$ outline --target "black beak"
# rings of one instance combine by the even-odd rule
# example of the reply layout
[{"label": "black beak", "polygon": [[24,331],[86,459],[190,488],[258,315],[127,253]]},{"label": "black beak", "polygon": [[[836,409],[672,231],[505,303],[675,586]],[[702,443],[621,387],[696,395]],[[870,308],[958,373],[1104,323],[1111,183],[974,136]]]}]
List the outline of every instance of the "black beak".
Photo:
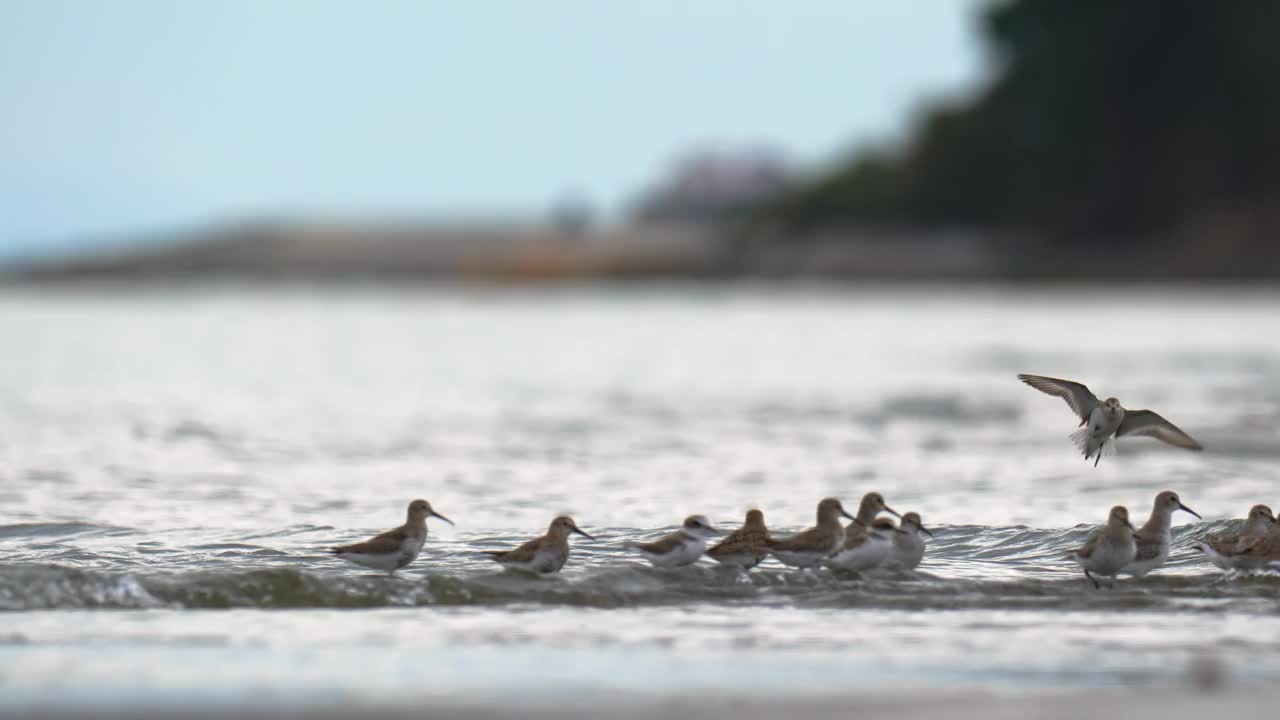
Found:
[{"label": "black beak", "polygon": [[1136,533],[1136,530],[1130,521],[1126,520],[1125,521],[1125,526]]},{"label": "black beak", "polygon": [[446,517],[441,514],[434,511],[431,511],[430,515],[442,520],[450,524],[451,525],[455,525],[455,523]]},{"label": "black beak", "polygon": [[883,511],[890,513],[896,517],[901,517],[899,513],[894,510],[886,505],[882,506]]},{"label": "black beak", "polygon": [[595,540],[597,539],[587,533],[576,527],[572,528],[572,532],[583,536],[591,540]]},{"label": "black beak", "polygon": [[840,514],[847,518],[851,520],[857,520],[854,516],[850,514],[842,508],[840,510]]},{"label": "black beak", "polygon": [[1178,508],[1194,516],[1198,519],[1204,519],[1200,515],[1188,507],[1180,503]]},{"label": "black beak", "polygon": [[934,538],[934,535],[926,528],[922,526],[918,526],[920,531],[925,534],[931,538]]}]

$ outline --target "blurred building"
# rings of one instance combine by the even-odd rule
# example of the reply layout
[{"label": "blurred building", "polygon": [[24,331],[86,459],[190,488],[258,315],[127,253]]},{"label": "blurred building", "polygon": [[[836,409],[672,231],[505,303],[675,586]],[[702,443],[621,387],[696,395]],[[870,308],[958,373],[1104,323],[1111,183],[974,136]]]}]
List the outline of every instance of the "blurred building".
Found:
[{"label": "blurred building", "polygon": [[781,153],[767,148],[752,148],[741,150],[702,150],[687,155],[674,164],[668,176],[641,197],[634,207],[633,216],[637,222],[667,224],[700,223],[717,223],[733,217],[765,198],[775,195],[787,187],[789,174]]}]

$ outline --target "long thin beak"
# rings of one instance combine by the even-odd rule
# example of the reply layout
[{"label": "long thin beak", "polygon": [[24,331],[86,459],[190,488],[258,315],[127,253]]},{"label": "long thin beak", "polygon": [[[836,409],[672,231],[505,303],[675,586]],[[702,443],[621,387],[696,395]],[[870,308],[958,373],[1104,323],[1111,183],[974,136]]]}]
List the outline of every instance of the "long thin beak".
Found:
[{"label": "long thin beak", "polygon": [[842,508],[840,510],[840,514],[847,518],[851,520],[857,520],[854,516],[850,514]]},{"label": "long thin beak", "polygon": [[1125,523],[1126,527],[1135,532],[1136,532],[1136,530],[1130,521],[1126,520]]},{"label": "long thin beak", "polygon": [[896,517],[901,517],[899,513],[886,505],[882,506],[883,511],[890,513]]},{"label": "long thin beak", "polygon": [[592,536],[578,528],[574,527],[571,531],[575,533],[583,536],[589,539],[595,541],[593,540],[597,539]]},{"label": "long thin beak", "polygon": [[451,520],[439,513],[432,511],[430,514],[435,517],[444,521],[452,525],[456,524]]},{"label": "long thin beak", "polygon": [[931,538],[935,538],[934,537],[933,533],[926,528],[922,526],[918,526],[919,530]]},{"label": "long thin beak", "polygon": [[1180,503],[1178,508],[1194,516],[1198,519],[1204,519],[1200,515],[1188,507]]}]

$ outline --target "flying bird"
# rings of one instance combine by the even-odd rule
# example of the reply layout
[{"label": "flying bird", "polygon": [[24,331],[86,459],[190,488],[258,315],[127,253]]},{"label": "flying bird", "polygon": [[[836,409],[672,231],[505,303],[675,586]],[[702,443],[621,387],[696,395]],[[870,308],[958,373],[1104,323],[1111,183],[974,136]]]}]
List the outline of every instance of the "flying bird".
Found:
[{"label": "flying bird", "polygon": [[1063,398],[1080,421],[1080,429],[1070,435],[1071,439],[1083,453],[1086,460],[1094,457],[1096,467],[1104,449],[1109,446],[1114,449],[1115,438],[1131,435],[1146,435],[1178,447],[1198,451],[1204,449],[1198,442],[1163,417],[1151,410],[1126,410],[1114,396],[1101,401],[1083,383],[1032,374],[1018,374],[1018,379],[1043,393]]}]

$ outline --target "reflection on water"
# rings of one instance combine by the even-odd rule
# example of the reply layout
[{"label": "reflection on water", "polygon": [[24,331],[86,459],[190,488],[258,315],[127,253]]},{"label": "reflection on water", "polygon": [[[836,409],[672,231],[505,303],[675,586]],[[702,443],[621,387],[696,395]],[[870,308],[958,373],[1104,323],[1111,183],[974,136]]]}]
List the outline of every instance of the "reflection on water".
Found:
[{"label": "reflection on water", "polygon": [[[914,291],[582,290],[540,292],[459,290],[246,293],[242,291],[8,294],[0,302],[0,610],[0,652],[10,688],[70,688],[89,698],[121,683],[140,692],[233,686],[240,671],[284,692],[364,692],[341,678],[339,659],[375,664],[379,649],[399,658],[422,647],[450,652],[471,686],[438,668],[397,666],[382,682],[397,689],[611,687],[610,672],[631,670],[635,687],[782,688],[775,653],[808,667],[844,667],[864,681],[1051,685],[1168,678],[1203,644],[1232,643],[1254,674],[1280,675],[1280,580],[1270,575],[1225,582],[1189,550],[1189,540],[1227,527],[1257,501],[1280,505],[1274,468],[1280,451],[1280,322],[1273,294]],[[809,524],[817,498],[834,494],[851,503],[876,489],[899,511],[916,510],[937,534],[918,575],[848,578],[791,572],[771,563],[743,578],[709,563],[679,572],[655,572],[622,549],[627,541],[652,538],[694,511],[730,528],[754,505],[779,533]],[[1207,520],[1177,526],[1171,566],[1112,592],[1092,592],[1064,557],[1117,502],[1144,517],[1156,491],[1173,488]],[[1202,455],[1134,439],[1095,469],[1081,460],[1066,437],[1074,424],[1065,407],[1014,380],[1019,371],[1076,377],[1134,407],[1153,406],[1207,445]],[[422,557],[395,580],[366,574],[320,552],[400,523],[406,501],[424,495],[459,527],[434,524]],[[600,540],[577,542],[564,577],[535,580],[500,574],[477,552],[533,536],[564,511]],[[105,646],[117,658],[171,668],[142,683],[103,676],[93,660]],[[559,652],[581,659],[548,676],[538,669]],[[1080,666],[1101,651],[1108,678]],[[677,657],[702,669],[672,672]]]}]

